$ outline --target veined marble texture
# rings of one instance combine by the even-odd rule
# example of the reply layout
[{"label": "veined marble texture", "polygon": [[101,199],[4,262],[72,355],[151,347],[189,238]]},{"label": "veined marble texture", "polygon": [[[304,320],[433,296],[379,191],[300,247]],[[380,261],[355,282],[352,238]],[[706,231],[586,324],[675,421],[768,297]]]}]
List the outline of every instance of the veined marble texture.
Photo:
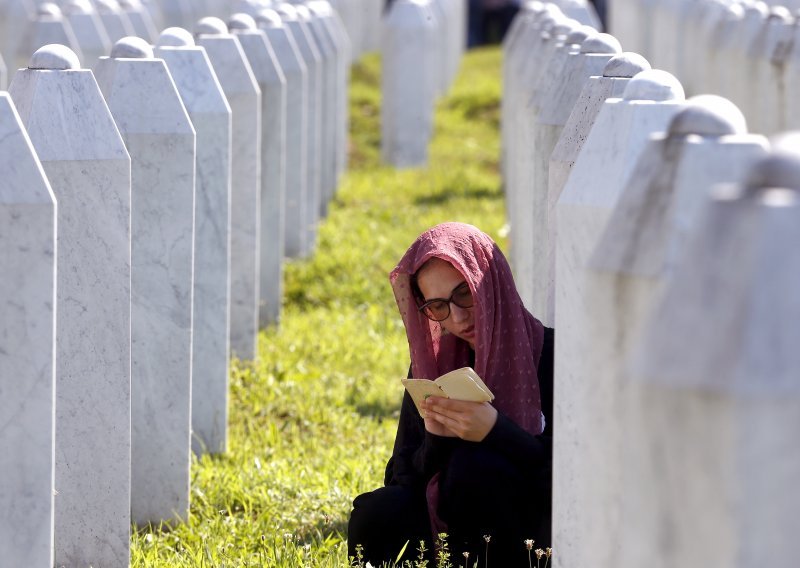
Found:
[{"label": "veined marble texture", "polygon": [[8,93],[0,93],[0,169],[3,173],[3,182],[0,186],[0,299],[0,472],[0,548],[3,552],[3,563],[13,566],[49,568],[53,566],[53,482],[55,459],[55,289],[56,203],[48,181]]},{"label": "veined marble texture", "polygon": [[320,51],[322,69],[321,74],[321,146],[321,163],[320,182],[321,186],[320,205],[317,212],[318,216],[323,218],[327,215],[329,203],[336,191],[336,149],[337,99],[337,75],[340,69],[339,62],[339,55],[335,40],[322,19],[309,10],[305,5],[296,6],[298,15],[305,23]]},{"label": "veined marble texture", "polygon": [[240,42],[261,90],[262,139],[261,154],[261,213],[259,311],[259,325],[264,327],[279,322],[283,284],[283,275],[286,189],[286,110],[287,90],[286,81],[276,56],[264,32],[255,28],[254,20],[249,20],[253,25],[253,29],[232,30]]},{"label": "veined marble texture", "polygon": [[336,98],[335,155],[335,187],[338,187],[341,176],[347,167],[347,154],[349,127],[349,104],[348,93],[350,73],[350,65],[352,49],[349,37],[339,16],[326,1],[312,0],[306,4],[312,12],[322,20],[337,50],[337,83],[335,93]]},{"label": "veined marble texture", "polygon": [[260,244],[261,93],[246,57],[237,38],[231,35],[202,35],[197,36],[197,45],[204,47],[232,111],[231,262],[230,347],[233,355],[245,359],[254,359],[257,351]]},{"label": "veined marble texture", "polygon": [[[595,558],[603,557],[606,564],[616,562],[621,552],[620,545],[631,532],[625,528],[624,508],[633,479],[627,477],[624,465],[627,453],[642,450],[633,447],[630,432],[642,429],[641,412],[630,399],[633,391],[623,367],[635,339],[639,336],[643,319],[657,290],[673,270],[675,258],[683,248],[687,231],[696,225],[699,212],[713,184],[740,180],[753,162],[763,155],[767,145],[764,137],[747,135],[744,118],[734,106],[719,97],[706,96],[688,100],[687,107],[672,117],[667,135],[654,134],[636,163],[590,258],[584,293],[588,316],[584,322],[587,341],[580,368],[593,370],[583,375],[584,381],[591,375],[590,395],[573,398],[571,411],[581,415],[582,439],[593,437],[603,440],[602,444],[591,445],[573,465],[586,494],[593,496],[593,506],[583,506],[586,555]],[[567,361],[567,371],[576,366]]]},{"label": "veined marble texture", "polygon": [[90,6],[85,6],[86,10],[81,12],[76,3],[74,10],[67,10],[65,16],[71,27],[81,51],[83,58],[81,62],[83,68],[93,68],[96,64],[99,57],[106,56],[110,53],[112,44],[98,13],[93,8],[89,11]]},{"label": "veined marble texture", "polygon": [[523,212],[524,221],[532,225],[533,240],[531,246],[532,255],[525,261],[531,264],[532,301],[529,307],[546,326],[553,327],[555,318],[555,303],[554,298],[555,273],[554,244],[550,240],[550,235],[554,230],[555,205],[557,198],[549,196],[549,160],[572,110],[584,86],[591,76],[601,73],[610,59],[622,51],[618,41],[607,34],[589,35],[583,42],[578,53],[568,55],[560,74],[547,84],[543,90],[542,101],[536,124],[533,160],[534,164],[533,186],[529,189],[535,193],[533,202],[537,207]]},{"label": "veined marble texture", "polygon": [[128,567],[130,557],[130,473],[131,469],[130,326],[130,198],[131,160],[91,72],[77,69],[77,60],[64,62],[65,70],[18,70],[9,90],[58,201],[56,371],[55,565],[78,566]]},{"label": "veined marble texture", "polygon": [[286,191],[284,205],[284,234],[283,239],[285,256],[296,255],[306,247],[307,234],[299,229],[305,214],[305,208],[309,189],[308,158],[309,72],[293,36],[277,14],[272,11],[273,19],[259,19],[259,25],[265,33],[281,68],[286,82],[286,168],[285,173]]},{"label": "veined marble texture", "polygon": [[[646,321],[642,340],[634,348],[630,386],[634,409],[640,409],[641,430],[629,433],[636,451],[625,453],[625,471],[633,481],[624,511],[630,538],[618,561],[621,566],[640,566],[643,559],[656,568],[673,565],[678,560],[687,567],[720,566],[743,568],[763,561],[772,566],[793,566],[800,551],[797,533],[800,496],[793,486],[800,473],[800,456],[795,435],[800,427],[800,353],[796,347],[800,335],[797,290],[800,285],[800,255],[795,245],[800,237],[800,202],[797,182],[800,178],[800,160],[771,154],[749,170],[746,183],[715,186],[676,261],[672,277],[665,282]],[[669,533],[669,541],[654,537]]]},{"label": "veined marble texture", "polygon": [[[508,207],[508,217],[511,228],[511,261],[515,278],[522,301],[529,310],[533,308],[536,292],[533,288],[532,264],[529,259],[533,256],[534,240],[534,226],[531,220],[532,212],[546,209],[546,192],[537,192],[534,185],[535,173],[536,133],[539,112],[545,100],[544,93],[548,85],[559,77],[570,54],[578,48],[567,40],[567,36],[579,31],[563,21],[551,26],[549,33],[550,38],[541,48],[544,52],[541,60],[543,71],[539,71],[519,94],[518,104],[520,108],[518,116],[519,125],[514,129],[514,151],[509,155],[511,171],[511,201]],[[542,313],[537,313],[537,317],[542,317]]]},{"label": "veined marble texture", "polygon": [[383,68],[381,78],[381,155],[384,162],[397,167],[414,167],[426,164],[428,159],[428,146],[432,135],[435,86],[433,79],[435,59],[427,57],[434,44],[435,25],[430,21],[426,8],[422,5],[408,0],[396,0],[384,20],[382,52]]},{"label": "veined marble texture", "polygon": [[[586,493],[589,483],[584,479],[589,452],[602,451],[602,444],[593,436],[587,438],[585,433],[589,427],[589,418],[583,411],[602,386],[595,378],[597,369],[586,364],[588,352],[596,338],[588,335],[592,307],[587,300],[586,263],[650,135],[666,129],[673,115],[684,107],[682,87],[675,78],[663,71],[649,70],[637,74],[627,85],[623,99],[610,99],[604,103],[579,154],[557,204],[556,281],[556,327],[563,336],[557,343],[555,350],[556,380],[560,391],[554,402],[554,419],[559,441],[554,448],[554,508],[553,529],[554,549],[560,550],[558,566],[591,564],[598,554],[604,559],[607,550],[620,544],[609,532],[600,543],[589,539],[597,533],[587,522],[591,513],[588,508],[597,498]],[[603,512],[612,521],[610,526],[618,526],[618,510],[610,509]]]},{"label": "veined marble texture", "polygon": [[[321,179],[322,156],[321,151],[322,119],[322,94],[323,62],[319,51],[305,23],[297,19],[296,14],[281,14],[288,32],[292,34],[300,54],[306,66],[308,83],[307,142],[308,153],[307,158],[307,181],[305,201],[301,208],[301,216],[297,220],[296,229],[304,233],[304,237],[296,240],[292,237],[291,233],[287,234],[286,252],[289,257],[305,257],[312,253],[316,245],[316,238],[322,192]],[[302,246],[295,250],[293,242]]]},{"label": "veined marble texture", "polygon": [[185,46],[162,46],[155,49],[155,55],[165,61],[196,131],[196,171],[194,276],[192,336],[192,395],[191,399],[192,447],[195,453],[224,453],[227,447],[230,310],[229,249],[230,229],[231,145],[231,111],[224,94],[203,48],[194,46],[193,42]]},{"label": "veined marble texture", "polygon": [[131,157],[132,169],[132,372],[131,376],[132,450],[131,516],[134,523],[144,525],[188,518],[189,491],[191,404],[191,356],[194,220],[195,132],[164,62],[146,57],[153,52],[140,40],[148,48],[144,57],[118,52],[123,41],[114,46],[111,57],[102,57],[96,67],[96,77]]},{"label": "veined marble texture", "polygon": [[15,68],[26,68],[34,52],[44,45],[53,44],[60,44],[68,46],[78,57],[82,62],[84,59],[77,40],[68,21],[60,13],[52,15],[34,15],[34,20],[30,22],[21,37],[15,53]]}]

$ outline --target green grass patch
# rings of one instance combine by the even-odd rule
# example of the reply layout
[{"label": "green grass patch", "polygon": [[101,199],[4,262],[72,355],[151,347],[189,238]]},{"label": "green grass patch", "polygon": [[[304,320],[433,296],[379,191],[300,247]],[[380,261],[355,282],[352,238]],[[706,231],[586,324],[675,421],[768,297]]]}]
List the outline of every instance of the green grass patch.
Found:
[{"label": "green grass patch", "polygon": [[231,378],[230,449],[226,456],[201,458],[192,464],[192,501],[190,519],[185,523],[137,530],[133,536],[132,563],[133,567],[347,567],[345,537],[352,498],[381,484],[385,462],[390,455],[402,393],[400,381],[409,366],[406,338],[386,276],[418,234],[443,220],[475,223],[503,245],[504,209],[498,174],[499,141],[497,128],[500,88],[500,50],[495,48],[468,53],[455,87],[438,105],[429,168],[398,171],[380,165],[380,65],[377,56],[367,57],[352,70],[350,169],[320,231],[317,251],[311,259],[289,263],[286,270],[285,303],[280,328],[261,331],[259,358],[256,362],[234,361]]}]

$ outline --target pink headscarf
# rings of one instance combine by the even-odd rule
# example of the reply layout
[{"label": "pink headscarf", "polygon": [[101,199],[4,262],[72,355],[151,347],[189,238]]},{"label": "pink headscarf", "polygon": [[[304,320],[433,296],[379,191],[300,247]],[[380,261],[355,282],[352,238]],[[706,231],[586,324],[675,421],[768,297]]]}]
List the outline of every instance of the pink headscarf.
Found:
[{"label": "pink headscarf", "polygon": [[474,299],[475,341],[475,370],[495,395],[494,406],[531,434],[538,435],[544,430],[538,379],[536,371],[543,346],[544,326],[526,310],[517,292],[507,260],[492,239],[472,225],[451,222],[438,225],[425,232],[412,244],[389,277],[405,326],[409,343],[413,377],[434,379],[445,373],[469,364],[469,344],[453,335],[442,335],[440,324],[432,321],[418,311],[411,286],[411,278],[428,259],[437,257],[450,263],[461,273],[468,284]]}]

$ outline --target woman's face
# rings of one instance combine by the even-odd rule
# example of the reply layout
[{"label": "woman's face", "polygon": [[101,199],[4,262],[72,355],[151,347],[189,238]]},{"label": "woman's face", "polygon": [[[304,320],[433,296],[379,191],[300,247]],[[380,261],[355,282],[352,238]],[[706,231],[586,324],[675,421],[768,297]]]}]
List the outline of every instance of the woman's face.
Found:
[{"label": "woman's face", "polygon": [[[450,298],[456,288],[466,281],[459,271],[449,263],[439,258],[432,258],[417,272],[417,284],[426,301],[436,298],[446,299]],[[463,309],[451,301],[449,305],[450,311],[449,317],[440,322],[441,326],[450,333],[468,342],[474,349],[475,333],[473,307]]]}]

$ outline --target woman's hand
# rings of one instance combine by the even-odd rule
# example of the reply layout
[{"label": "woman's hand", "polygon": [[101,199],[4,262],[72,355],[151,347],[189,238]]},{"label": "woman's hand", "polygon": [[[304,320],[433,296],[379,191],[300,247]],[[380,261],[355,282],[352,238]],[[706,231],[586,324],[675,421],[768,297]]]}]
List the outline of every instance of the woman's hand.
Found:
[{"label": "woman's hand", "polygon": [[443,436],[456,436],[466,441],[479,442],[483,440],[493,427],[497,419],[497,410],[488,402],[473,402],[461,401],[439,397],[429,397],[424,403],[424,409],[426,414],[425,423],[426,430],[433,434]]}]

